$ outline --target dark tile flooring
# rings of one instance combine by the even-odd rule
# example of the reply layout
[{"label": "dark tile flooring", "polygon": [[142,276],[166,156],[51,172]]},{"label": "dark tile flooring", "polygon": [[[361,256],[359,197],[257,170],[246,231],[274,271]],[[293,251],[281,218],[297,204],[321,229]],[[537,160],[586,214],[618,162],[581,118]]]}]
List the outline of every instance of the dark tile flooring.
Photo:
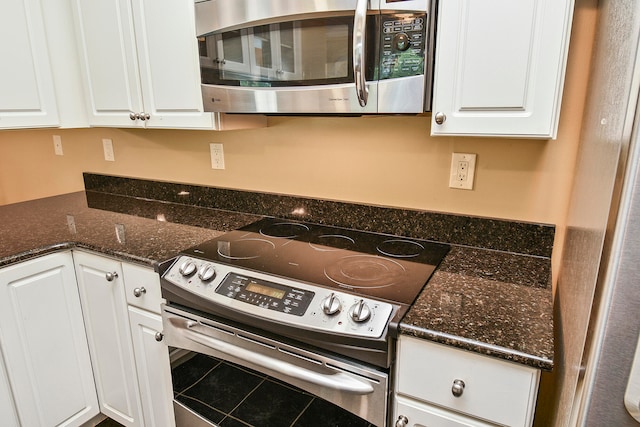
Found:
[{"label": "dark tile flooring", "polygon": [[199,354],[172,370],[174,394],[177,400],[220,427],[373,427],[370,423],[322,399],[263,374],[204,355]]}]

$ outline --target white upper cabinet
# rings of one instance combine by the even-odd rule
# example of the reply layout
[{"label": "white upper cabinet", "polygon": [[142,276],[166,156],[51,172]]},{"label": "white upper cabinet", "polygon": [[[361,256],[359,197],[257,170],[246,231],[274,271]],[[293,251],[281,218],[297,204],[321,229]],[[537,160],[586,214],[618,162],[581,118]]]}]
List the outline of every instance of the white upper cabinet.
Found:
[{"label": "white upper cabinet", "polygon": [[52,127],[63,127],[67,128],[87,126],[85,110],[82,97],[82,88],[79,82],[80,75],[73,22],[73,12],[70,0],[2,0],[0,4],[0,33],[2,37],[0,44],[0,56],[2,63],[0,70],[0,129]]},{"label": "white upper cabinet", "polygon": [[431,133],[435,135],[498,136],[530,138],[556,138],[574,4],[574,0],[444,0],[439,2]]},{"label": "white upper cabinet", "polygon": [[58,126],[59,122],[53,78],[40,0],[3,0],[0,4],[0,56],[2,63],[0,71],[0,128],[13,128]]},{"label": "white upper cabinet", "polygon": [[192,0],[75,0],[81,65],[84,74],[86,98],[90,124],[95,126],[214,129],[213,114],[203,113],[194,14],[194,5]]}]

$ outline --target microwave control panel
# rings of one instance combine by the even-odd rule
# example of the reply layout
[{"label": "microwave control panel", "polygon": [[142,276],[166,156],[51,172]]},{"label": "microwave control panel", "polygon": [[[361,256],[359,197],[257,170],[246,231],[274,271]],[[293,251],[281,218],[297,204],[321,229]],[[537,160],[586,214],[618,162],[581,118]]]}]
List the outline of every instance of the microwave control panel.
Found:
[{"label": "microwave control panel", "polygon": [[424,74],[425,64],[425,58],[427,17],[426,13],[415,13],[411,14],[383,14],[381,18],[380,47],[380,80],[419,75]]}]

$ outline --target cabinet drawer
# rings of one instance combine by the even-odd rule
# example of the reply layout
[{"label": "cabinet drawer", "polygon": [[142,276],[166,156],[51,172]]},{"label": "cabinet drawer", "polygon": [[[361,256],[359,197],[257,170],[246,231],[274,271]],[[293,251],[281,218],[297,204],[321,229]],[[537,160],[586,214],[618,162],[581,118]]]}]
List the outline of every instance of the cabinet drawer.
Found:
[{"label": "cabinet drawer", "polygon": [[158,274],[151,269],[131,264],[123,263],[122,265],[123,269],[125,289],[127,303],[160,315],[160,306],[162,301],[160,283]]},{"label": "cabinet drawer", "polygon": [[476,420],[465,417],[461,415],[419,402],[412,399],[408,399],[402,396],[397,396],[395,406],[394,419],[406,418],[406,427],[428,427],[432,426],[445,427],[493,427],[495,424],[489,424]]},{"label": "cabinet drawer", "polygon": [[[539,370],[489,357],[402,335],[399,340],[397,384],[397,392],[475,417],[510,426],[528,426],[532,423],[539,378]],[[461,396],[457,397],[452,393],[455,380],[463,381],[464,385]]]}]

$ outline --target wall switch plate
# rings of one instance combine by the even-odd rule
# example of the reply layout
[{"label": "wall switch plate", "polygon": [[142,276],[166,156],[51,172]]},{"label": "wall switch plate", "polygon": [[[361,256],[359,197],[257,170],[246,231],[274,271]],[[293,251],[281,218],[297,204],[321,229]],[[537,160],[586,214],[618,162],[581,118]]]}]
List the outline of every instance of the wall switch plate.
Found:
[{"label": "wall switch plate", "polygon": [[225,169],[224,155],[223,148],[223,144],[219,143],[210,143],[211,165],[212,169]]},{"label": "wall switch plate", "polygon": [[115,161],[113,145],[112,140],[110,139],[104,138],[106,139],[102,139],[104,155],[105,160],[108,161]]},{"label": "wall switch plate", "polygon": [[476,154],[458,153],[452,153],[452,158],[450,175],[449,186],[451,188],[471,190],[473,189],[473,185],[475,170]]},{"label": "wall switch plate", "polygon": [[53,135],[53,137],[54,151],[56,155],[61,156],[63,155],[63,149],[62,145],[61,136],[57,135]]}]

